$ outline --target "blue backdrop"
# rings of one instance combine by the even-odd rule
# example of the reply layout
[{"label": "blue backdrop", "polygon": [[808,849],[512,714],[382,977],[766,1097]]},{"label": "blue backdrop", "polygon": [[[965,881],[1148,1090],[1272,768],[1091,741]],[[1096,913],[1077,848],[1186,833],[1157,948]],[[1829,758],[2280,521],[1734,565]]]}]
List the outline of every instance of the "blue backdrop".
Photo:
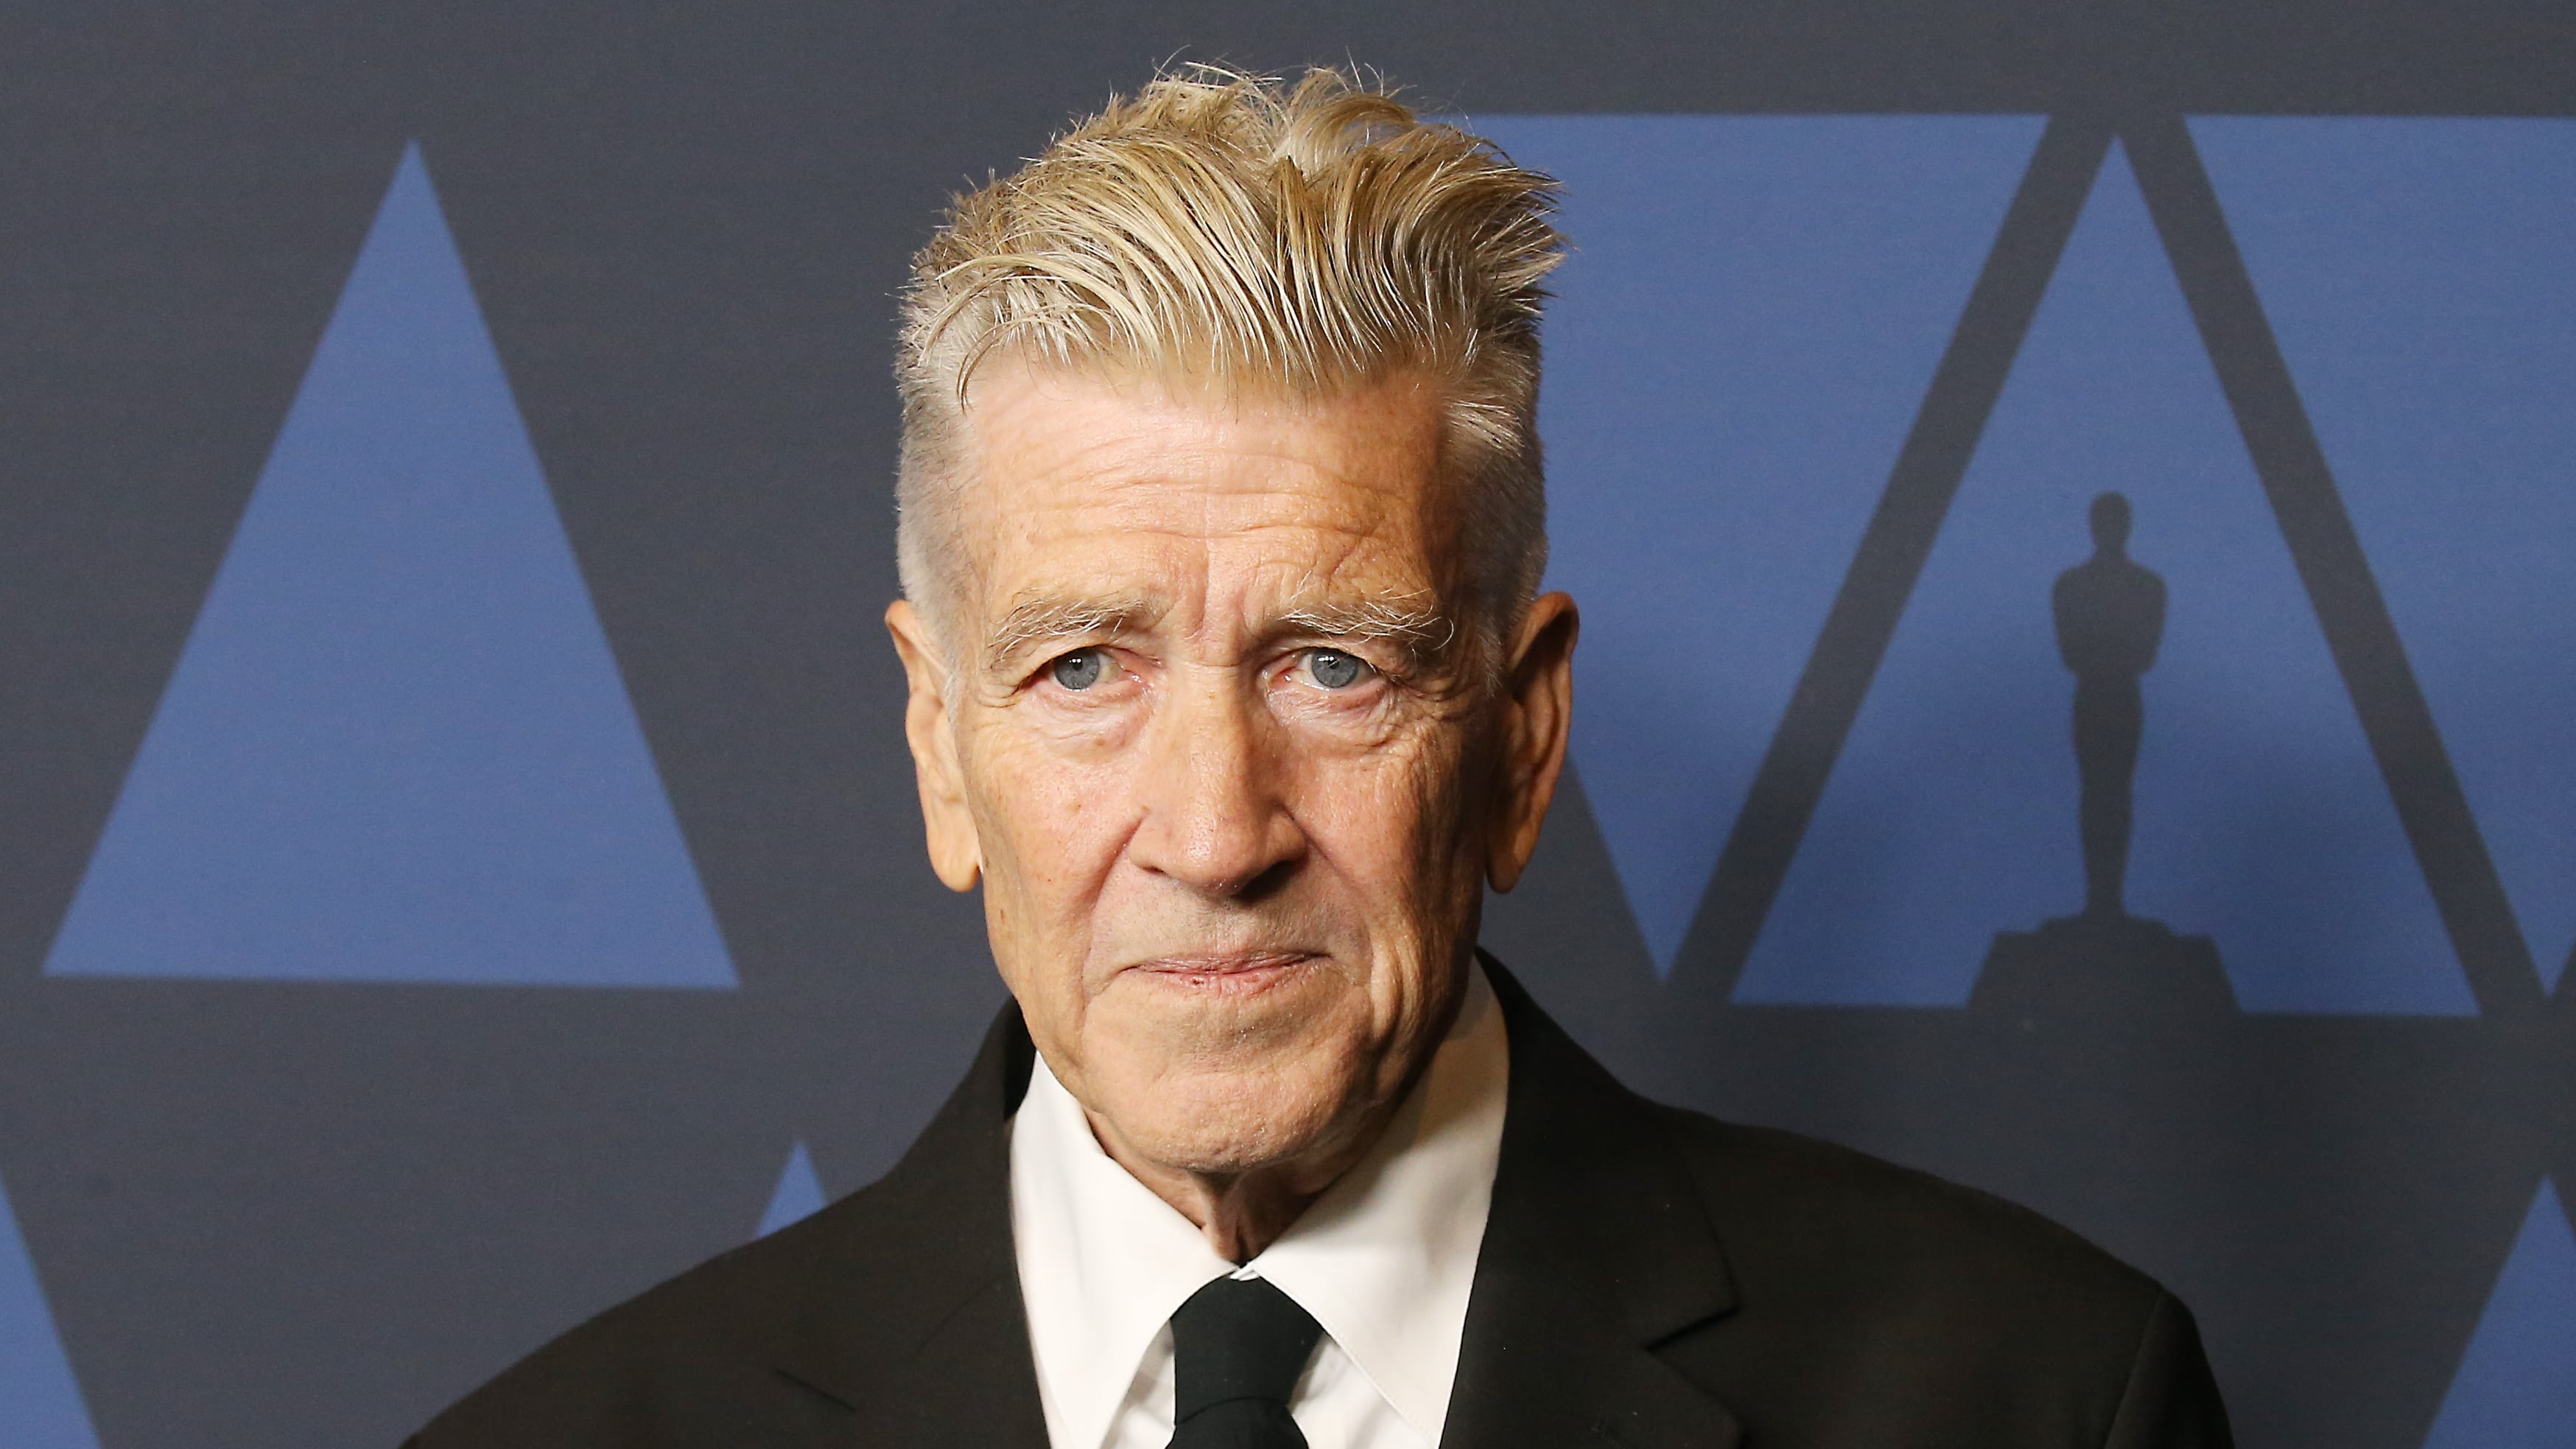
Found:
[{"label": "blue backdrop", "polygon": [[[1821,1133],[2026,1199],[2162,1276],[2195,1305],[2248,1444],[2576,1445],[2576,1239],[2568,1219],[2576,857],[2576,150],[2568,36],[2458,12],[2460,47],[2427,59],[2401,6],[2364,7],[2345,52],[2209,20],[2041,28],[1966,0],[1906,25],[1827,26],[1792,8],[1754,39],[1705,17],[1575,29],[1512,5],[1456,6],[1419,20],[1170,8],[1095,26],[1021,7],[661,15],[211,9],[19,20],[0,60],[0,742],[0,1446],[381,1442],[587,1312],[872,1179],[927,1117],[998,999],[973,903],[940,893],[921,860],[893,666],[873,619],[890,590],[891,294],[944,193],[1179,46],[1282,64],[1351,47],[1563,183],[1569,260],[1545,330],[1552,578],[1584,607],[1572,782],[1526,889],[1491,903],[1487,940],[1623,1076],[1673,1101]],[[2109,491],[2170,600],[2144,698],[2125,920],[2086,918],[2070,675],[2050,604]]]}]

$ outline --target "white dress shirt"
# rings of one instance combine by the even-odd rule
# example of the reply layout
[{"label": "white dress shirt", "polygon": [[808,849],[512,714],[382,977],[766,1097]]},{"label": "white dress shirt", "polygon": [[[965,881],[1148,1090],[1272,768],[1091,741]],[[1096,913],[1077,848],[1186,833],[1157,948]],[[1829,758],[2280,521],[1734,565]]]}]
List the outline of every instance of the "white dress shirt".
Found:
[{"label": "white dress shirt", "polygon": [[1313,1449],[1434,1449],[1444,1424],[1500,1147],[1508,1080],[1507,1042],[1500,1011],[1480,966],[1473,965],[1457,1020],[1379,1143],[1266,1250],[1239,1268],[1216,1253],[1196,1227],[1120,1167],[1100,1148],[1079,1105],[1039,1059],[1011,1132],[1011,1200],[1015,1249],[1051,1449],[1166,1449],[1173,1431],[1176,1374],[1168,1318],[1201,1286],[1229,1273],[1266,1278],[1317,1319],[1325,1334],[1288,1407]]}]

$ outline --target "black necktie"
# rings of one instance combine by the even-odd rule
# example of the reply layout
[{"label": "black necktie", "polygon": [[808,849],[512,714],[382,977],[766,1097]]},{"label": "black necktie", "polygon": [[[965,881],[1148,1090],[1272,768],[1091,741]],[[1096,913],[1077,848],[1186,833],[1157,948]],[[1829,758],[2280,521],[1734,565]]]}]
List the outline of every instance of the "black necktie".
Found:
[{"label": "black necktie", "polygon": [[1193,1295],[1172,1317],[1177,1381],[1175,1432],[1169,1449],[1306,1449],[1307,1442],[1289,1414],[1287,1403],[1321,1335],[1321,1326],[1282,1291],[1261,1278],[1217,1278]]}]

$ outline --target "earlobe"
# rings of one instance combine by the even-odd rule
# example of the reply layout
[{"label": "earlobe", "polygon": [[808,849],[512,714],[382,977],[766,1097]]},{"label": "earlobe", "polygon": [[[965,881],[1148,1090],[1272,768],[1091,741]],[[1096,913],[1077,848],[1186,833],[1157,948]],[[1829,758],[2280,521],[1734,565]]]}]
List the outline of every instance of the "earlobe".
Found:
[{"label": "earlobe", "polygon": [[1579,614],[1571,597],[1559,591],[1533,600],[1515,645],[1504,686],[1500,795],[1488,838],[1487,879],[1497,892],[1513,890],[1533,855],[1563,767],[1572,707],[1572,658],[1579,631]]},{"label": "earlobe", "polygon": [[980,880],[980,844],[966,796],[964,774],[949,713],[949,675],[941,648],[909,600],[896,600],[884,618],[907,676],[906,737],[914,760],[928,853],[935,873],[953,891],[973,890]]}]

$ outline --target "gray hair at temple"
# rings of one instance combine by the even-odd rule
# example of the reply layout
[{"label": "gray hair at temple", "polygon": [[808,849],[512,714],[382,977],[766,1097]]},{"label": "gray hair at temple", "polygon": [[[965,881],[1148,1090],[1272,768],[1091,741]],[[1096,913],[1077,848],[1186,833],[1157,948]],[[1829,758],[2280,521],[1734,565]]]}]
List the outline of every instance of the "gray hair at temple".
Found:
[{"label": "gray hair at temple", "polygon": [[918,255],[904,301],[898,376],[904,409],[898,547],[903,589],[940,636],[967,563],[955,531],[969,385],[978,363],[1000,352],[1076,369],[1304,398],[1325,397],[1407,371],[1425,372],[1441,386],[1459,485],[1474,631],[1490,638],[1514,626],[1538,587],[1546,560],[1544,483],[1536,425],[1542,281],[1564,254],[1551,218],[1556,184],[1455,125],[1421,119],[1383,83],[1319,68],[1293,83],[1195,65],[1161,77],[1064,134],[1020,170],[955,199],[940,230]]}]

